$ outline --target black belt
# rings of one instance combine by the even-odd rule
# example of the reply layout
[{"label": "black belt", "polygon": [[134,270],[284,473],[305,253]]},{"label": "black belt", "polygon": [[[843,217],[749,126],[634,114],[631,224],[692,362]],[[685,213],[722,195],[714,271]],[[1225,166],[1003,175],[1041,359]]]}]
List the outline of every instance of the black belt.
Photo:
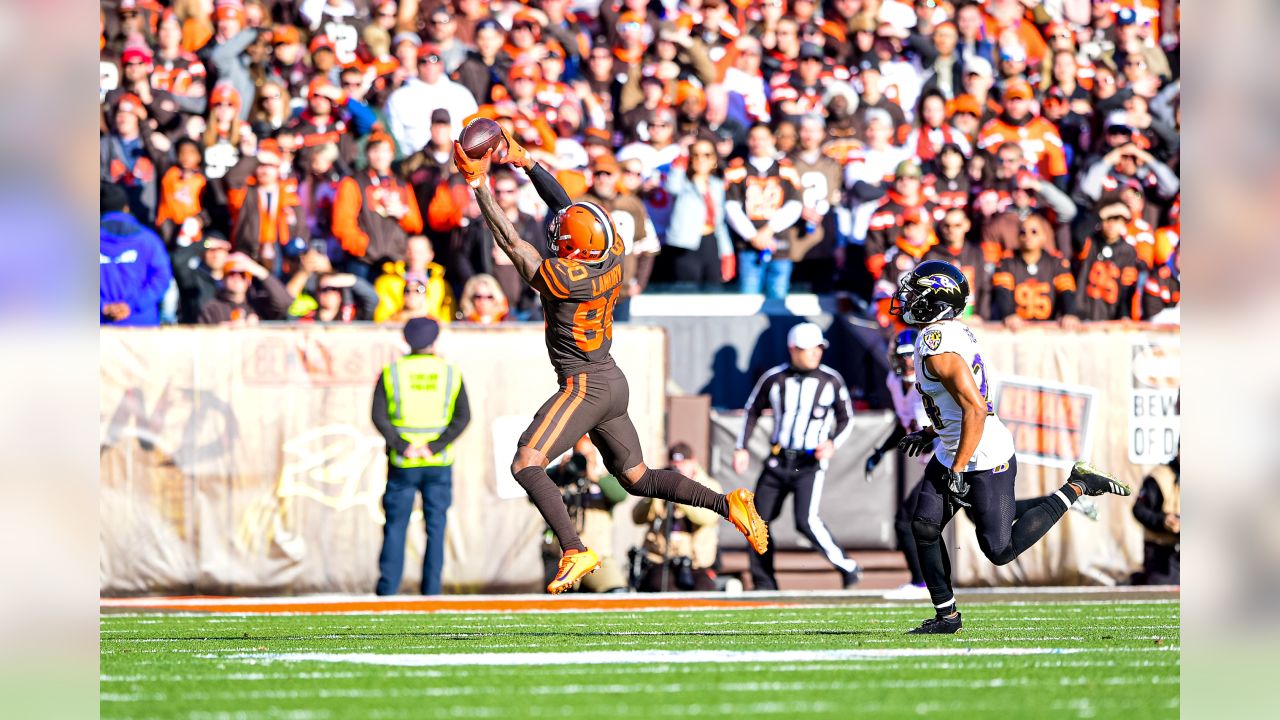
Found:
[{"label": "black belt", "polygon": [[802,460],[813,458],[814,454],[814,450],[802,450],[804,449],[795,450],[783,448],[778,445],[774,445],[771,450],[771,455],[787,461],[787,462],[792,463]]}]

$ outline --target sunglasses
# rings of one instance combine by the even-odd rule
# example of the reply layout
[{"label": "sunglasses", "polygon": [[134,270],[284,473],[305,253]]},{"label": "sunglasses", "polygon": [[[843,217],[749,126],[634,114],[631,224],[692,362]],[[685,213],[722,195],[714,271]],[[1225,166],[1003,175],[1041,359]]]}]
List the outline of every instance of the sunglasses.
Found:
[{"label": "sunglasses", "polygon": [[278,94],[265,94],[261,96],[261,100],[278,100],[282,99],[282,95]]},{"label": "sunglasses", "polygon": [[422,284],[413,284],[405,286],[405,292],[415,294],[426,294],[427,290],[426,286]]},{"label": "sunglasses", "polygon": [[342,82],[342,87],[362,87],[362,81],[358,80],[347,80]]},{"label": "sunglasses", "polygon": [[1110,216],[1101,217],[1101,221],[1103,222],[1122,221],[1127,222],[1128,218],[1122,215],[1108,215]]},{"label": "sunglasses", "polygon": [[430,54],[422,58],[427,64],[434,64],[439,63],[441,59],[439,55],[435,54]]},{"label": "sunglasses", "polygon": [[629,176],[642,176],[642,172],[640,170],[628,169],[624,169],[622,174]]},{"label": "sunglasses", "polygon": [[495,296],[488,294],[477,294],[473,296],[473,300],[496,300]]},{"label": "sunglasses", "polygon": [[711,152],[696,152],[692,153],[692,157],[705,158],[714,158],[715,154]]},{"label": "sunglasses", "polygon": [[430,22],[435,25],[442,25],[450,23],[451,18],[433,18]]},{"label": "sunglasses", "polygon": [[616,173],[610,170],[605,170],[597,170],[594,174],[598,176],[604,177],[608,177],[616,175]]}]

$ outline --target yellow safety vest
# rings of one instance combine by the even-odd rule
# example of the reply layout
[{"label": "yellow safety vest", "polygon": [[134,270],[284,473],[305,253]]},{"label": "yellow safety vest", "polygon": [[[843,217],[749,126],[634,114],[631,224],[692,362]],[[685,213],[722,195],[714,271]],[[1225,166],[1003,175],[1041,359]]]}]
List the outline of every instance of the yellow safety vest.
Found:
[{"label": "yellow safety vest", "polygon": [[[384,368],[382,382],[386,394],[389,418],[401,436],[411,444],[421,444],[438,438],[450,423],[461,386],[461,374],[449,363],[432,355],[407,355]],[[397,467],[447,466],[453,463],[453,446],[451,444],[430,458],[405,458],[393,450],[389,454],[391,464]]]}]

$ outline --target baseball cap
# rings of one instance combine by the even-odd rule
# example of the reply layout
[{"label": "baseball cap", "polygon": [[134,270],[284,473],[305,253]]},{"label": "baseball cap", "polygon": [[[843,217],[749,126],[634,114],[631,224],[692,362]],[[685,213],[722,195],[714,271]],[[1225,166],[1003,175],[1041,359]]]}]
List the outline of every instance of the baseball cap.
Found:
[{"label": "baseball cap", "polygon": [[[422,43],[417,52],[418,58],[427,60],[429,62],[439,62],[441,58],[441,52],[439,47],[432,43]],[[434,56],[435,60],[430,60]]]},{"label": "baseball cap", "polygon": [[918,178],[922,176],[922,171],[920,165],[913,160],[909,159],[901,162],[896,166],[895,173],[895,177],[899,178],[910,177]]},{"label": "baseball cap", "polygon": [[541,80],[541,71],[536,63],[514,63],[509,70],[508,80],[513,82],[519,79],[529,79],[535,81]]},{"label": "baseball cap", "polygon": [[587,129],[584,134],[583,145],[600,145],[606,147],[612,147],[612,140],[607,130],[592,127]]},{"label": "baseball cap", "polygon": [[124,49],[121,55],[121,60],[122,64],[126,65],[132,62],[150,63],[154,59],[150,49],[144,46],[132,46]]},{"label": "baseball cap", "polygon": [[320,34],[313,37],[309,45],[309,53],[314,54],[320,50],[326,50],[337,53],[333,41],[329,39],[327,35]]},{"label": "baseball cap", "polygon": [[1130,125],[1127,112],[1121,110],[1117,110],[1110,113],[1107,117],[1105,126],[1107,134],[1128,134],[1133,132],[1133,128]]},{"label": "baseball cap", "polygon": [[603,172],[615,175],[620,174],[621,170],[619,163],[612,154],[602,154],[591,162],[590,169],[595,173],[599,173]]},{"label": "baseball cap", "polygon": [[1009,82],[1004,91],[1003,96],[1005,101],[1013,99],[1032,100],[1034,95],[1029,84],[1022,80],[1014,80]]},{"label": "baseball cap", "polygon": [[403,31],[398,33],[393,37],[392,42],[393,47],[399,46],[402,42],[407,42],[411,44],[415,47],[420,47],[423,43],[422,39],[416,32]]},{"label": "baseball cap", "polygon": [[875,121],[880,121],[892,127],[894,124],[893,119],[887,110],[880,108],[872,108],[867,110],[864,116],[864,122],[868,125]]},{"label": "baseball cap", "polygon": [[822,48],[816,44],[807,42],[801,44],[799,52],[799,60],[813,59],[822,60],[824,56]]},{"label": "baseball cap", "polygon": [[964,152],[960,145],[954,142],[950,142],[943,145],[943,146],[939,151],[939,156],[949,153],[954,153],[963,156]]},{"label": "baseball cap", "polygon": [[971,56],[964,61],[964,69],[966,73],[978,74],[987,78],[991,78],[995,75],[991,64],[986,58],[978,56]]},{"label": "baseball cap", "polygon": [[282,164],[283,160],[278,141],[269,138],[261,141],[257,149],[256,159],[260,164],[278,166]]},{"label": "baseball cap", "polygon": [[669,457],[672,462],[694,459],[693,451],[690,445],[685,442],[681,441],[673,444],[669,450]]},{"label": "baseball cap", "polygon": [[971,114],[977,117],[981,117],[982,113],[982,109],[976,99],[972,95],[964,94],[956,97],[949,103],[948,112],[948,117],[952,116],[959,113],[966,113]]},{"label": "baseball cap", "polygon": [[378,143],[385,143],[389,145],[394,149],[395,145],[393,138],[387,133],[380,129],[374,129],[369,135],[366,141],[366,149],[367,149]]},{"label": "baseball cap", "polygon": [[233,247],[226,237],[221,231],[214,229],[208,229],[203,232],[203,247],[206,249],[221,248],[230,250]]},{"label": "baseball cap", "polygon": [[431,124],[451,124],[451,117],[449,111],[443,108],[437,108],[432,112],[431,119]]},{"label": "baseball cap", "polygon": [[411,349],[424,349],[433,345],[439,334],[439,325],[434,319],[423,317],[409,319],[403,330],[404,337]]},{"label": "baseball cap", "polygon": [[1026,62],[1027,58],[1027,53],[1024,47],[1020,44],[1013,43],[1002,47],[1000,53],[1000,57],[1002,61]]},{"label": "baseball cap", "polygon": [[804,322],[791,328],[787,337],[787,346],[802,350],[806,350],[819,346],[826,347],[830,344],[825,338],[820,327],[814,323]]},{"label": "baseball cap", "polygon": [[146,114],[146,109],[139,97],[132,93],[125,93],[120,98],[116,106],[116,113],[125,112],[137,115],[141,118],[145,118]]},{"label": "baseball cap", "polygon": [[117,212],[125,210],[128,206],[128,197],[124,188],[114,183],[100,181],[100,213]]},{"label": "baseball cap", "polygon": [[283,44],[298,44],[302,42],[302,38],[300,30],[296,27],[291,25],[277,25],[272,28],[271,35],[273,43],[278,45]]},{"label": "baseball cap", "polygon": [[920,209],[921,208],[906,208],[903,213],[903,220],[904,224],[919,224],[924,221],[924,217]]},{"label": "baseball cap", "polygon": [[1136,24],[1138,20],[1136,12],[1132,9],[1127,7],[1121,7],[1116,13],[1116,21],[1117,25],[1124,26]]}]

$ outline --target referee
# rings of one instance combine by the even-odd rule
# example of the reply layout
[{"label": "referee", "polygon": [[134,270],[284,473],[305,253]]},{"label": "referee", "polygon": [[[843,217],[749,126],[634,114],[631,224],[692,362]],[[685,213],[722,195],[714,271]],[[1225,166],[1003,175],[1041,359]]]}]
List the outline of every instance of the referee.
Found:
[{"label": "referee", "polygon": [[[762,412],[770,408],[775,419],[771,442],[771,454],[766,460],[755,491],[756,507],[766,523],[776,519],[787,496],[794,493],[795,527],[841,572],[844,587],[850,587],[860,580],[861,571],[857,563],[845,556],[818,515],[826,467],[829,459],[851,431],[851,406],[847,389],[838,372],[820,363],[827,343],[820,328],[812,323],[801,323],[790,330],[787,341],[791,362],[770,369],[760,378],[747,401],[745,422],[738,438],[733,461],[734,471],[740,475],[748,469],[749,455],[746,445]],[[773,561],[774,545],[764,553],[750,556],[754,588],[761,590],[777,590]]]}]

